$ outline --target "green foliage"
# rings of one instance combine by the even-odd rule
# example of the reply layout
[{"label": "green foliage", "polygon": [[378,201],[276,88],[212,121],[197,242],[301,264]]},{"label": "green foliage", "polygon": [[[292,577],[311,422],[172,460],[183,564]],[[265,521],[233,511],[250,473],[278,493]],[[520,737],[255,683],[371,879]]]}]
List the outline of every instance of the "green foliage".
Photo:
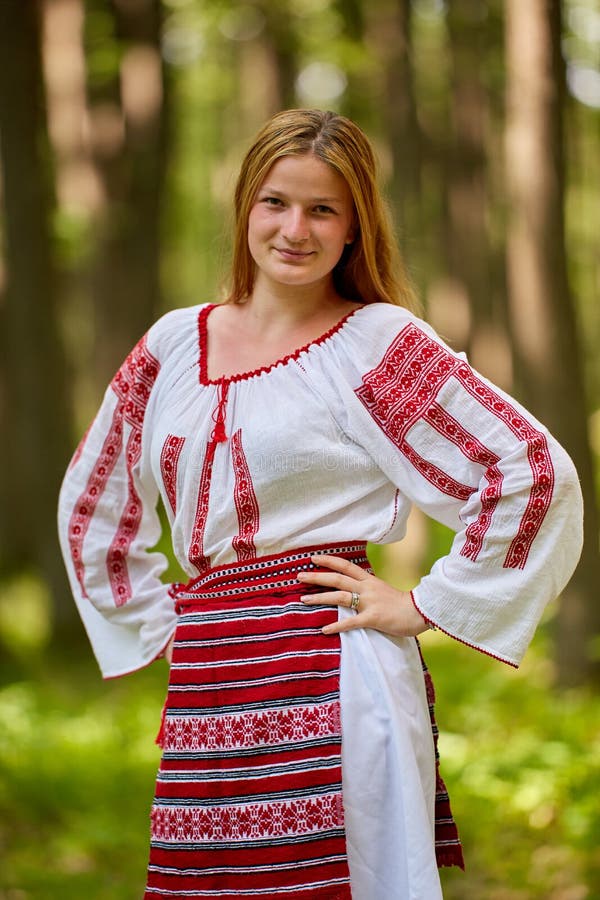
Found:
[{"label": "green foliage", "polygon": [[[445,900],[583,900],[600,896],[600,858],[596,844],[600,826],[600,699],[580,690],[558,695],[550,688],[552,669],[543,632],[537,639],[518,673],[455,643],[441,635],[427,635],[422,644],[437,686],[443,772],[449,789],[465,847],[467,871],[442,870]],[[43,677],[6,684],[0,692],[0,836],[4,859],[0,872],[0,897],[15,900],[81,900],[137,900],[142,892],[148,848],[148,816],[160,751],[154,744],[166,682],[166,668],[160,663],[125,679],[102,683],[92,663],[49,665]]]},{"label": "green foliage", "polygon": [[8,898],[40,898],[133,900],[141,895],[147,861],[150,807],[159,751],[153,742],[158,727],[167,669],[160,664],[128,680],[102,683],[91,663],[84,667],[57,668],[42,680],[9,684],[0,693],[0,843],[3,847],[4,862],[0,872],[0,896]]},{"label": "green foliage", "polygon": [[557,693],[550,687],[553,671],[543,630],[517,673],[438,636],[427,655],[437,688],[442,766],[465,847],[467,872],[443,872],[444,896],[450,900],[478,900],[483,897],[504,900],[599,897],[600,888],[600,859],[596,837],[600,830],[600,810],[597,799],[600,788],[600,703],[597,697],[582,690]]}]

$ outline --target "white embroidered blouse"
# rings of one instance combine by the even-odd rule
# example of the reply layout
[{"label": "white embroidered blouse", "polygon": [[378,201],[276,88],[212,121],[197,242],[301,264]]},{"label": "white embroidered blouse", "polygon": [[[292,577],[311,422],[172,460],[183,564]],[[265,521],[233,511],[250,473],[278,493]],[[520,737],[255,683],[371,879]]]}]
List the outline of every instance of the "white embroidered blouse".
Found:
[{"label": "white embroidered blouse", "polygon": [[74,455],[61,491],[59,517],[61,541],[74,594],[104,676],[120,675],[150,663],[166,645],[177,623],[173,601],[161,577],[167,560],[153,548],[161,530],[156,509],[159,493],[168,514],[176,558],[191,578],[211,567],[311,545],[331,545],[360,540],[383,544],[403,538],[411,503],[457,532],[450,553],[438,561],[414,589],[415,602],[425,617],[453,637],[515,666],[520,661],[546,604],[560,593],[575,567],[583,541],[580,486],[571,460],[546,429],[516,402],[475,372],[462,355],[452,352],[425,323],[400,307],[379,303],[354,310],[326,334],[273,365],[226,379],[208,380],[206,366],[208,304],[169,312],[141,339],[111,382],[100,410]]}]

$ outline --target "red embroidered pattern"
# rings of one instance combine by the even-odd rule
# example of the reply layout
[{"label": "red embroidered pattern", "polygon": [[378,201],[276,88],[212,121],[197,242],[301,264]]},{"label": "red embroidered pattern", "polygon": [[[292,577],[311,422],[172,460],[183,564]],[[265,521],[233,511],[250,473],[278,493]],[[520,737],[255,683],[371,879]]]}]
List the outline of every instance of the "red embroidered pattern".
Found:
[{"label": "red embroidered pattern", "polygon": [[139,460],[141,453],[141,430],[132,429],[126,447],[126,457],[128,480],[128,492],[126,504],[120,520],[116,534],[110,546],[107,556],[107,567],[114,600],[117,607],[124,605],[132,597],[132,592],[126,559],[131,542],[138,531],[142,516],[142,503],[135,486],[132,473],[133,467]]},{"label": "red embroidered pattern", "polygon": [[417,470],[440,491],[448,495],[464,501],[466,501],[476,489],[476,487],[465,485],[461,483],[432,463],[423,458],[407,441],[402,441],[399,448]]},{"label": "red embroidered pattern", "polygon": [[460,554],[475,561],[481,549],[484,537],[491,523],[493,513],[501,496],[503,476],[497,465],[499,457],[481,443],[474,435],[469,432],[440,405],[434,402],[425,414],[425,419],[441,434],[459,447],[464,455],[472,461],[486,467],[484,476],[489,485],[481,492],[481,510],[476,520],[466,528],[466,540]]},{"label": "red embroidered pattern", "polygon": [[208,511],[210,488],[215,451],[217,444],[210,440],[207,444],[200,480],[195,520],[188,555],[189,560],[196,568],[201,575],[210,568],[210,558],[204,555],[203,544]]},{"label": "red embroidered pattern", "polygon": [[340,792],[321,794],[316,798],[309,797],[283,801],[253,802],[245,804],[202,807],[154,806],[152,810],[152,837],[153,841],[174,842],[178,844],[232,841],[267,840],[279,837],[289,838],[295,835],[317,833],[343,826],[343,812]]},{"label": "red embroidered pattern", "polygon": [[437,394],[450,377],[454,377],[484,407],[500,419],[519,440],[527,444],[528,458],[532,474],[532,484],[528,504],[504,561],[504,568],[524,568],[532,542],[538,533],[551,501],[554,483],[554,472],[545,436],[508,402],[487,385],[462,361],[454,356],[414,325],[407,325],[389,346],[379,365],[363,376],[363,382],[355,393],[385,433],[423,476],[444,493],[465,500],[477,489],[461,484],[422,457],[407,442],[406,435],[419,418],[423,418],[458,446],[467,458],[487,467],[485,473],[488,485],[481,493],[481,514],[467,531],[467,539],[462,554],[471,559],[476,559],[501,494],[502,476],[497,466],[499,458],[478,442],[446,413],[442,416],[433,406]]},{"label": "red embroidered pattern", "polygon": [[453,357],[414,326],[407,326],[396,338],[377,367],[363,376],[363,383],[356,391],[357,395],[383,430],[417,470],[441,492],[466,501],[476,489],[474,486],[464,485],[423,457],[407,442],[406,435],[430,405],[441,387],[456,370],[458,363]]},{"label": "red embroidered pattern", "polygon": [[174,515],[176,514],[177,496],[177,471],[179,459],[185,442],[185,438],[169,434],[165,440],[161,453],[160,464],[162,478],[168,500]]},{"label": "red embroidered pattern", "polygon": [[76,574],[84,596],[87,596],[84,585],[84,567],[82,553],[84,539],[95,510],[123,448],[124,423],[130,424],[131,428],[126,450],[126,459],[128,475],[128,498],[116,535],[108,552],[107,561],[111,586],[116,605],[123,605],[131,595],[125,557],[138,529],[141,518],[141,503],[133,482],[132,469],[139,459],[141,451],[141,437],[144,414],[151,391],[160,369],[159,361],[148,351],[146,335],[133,349],[115,376],[110,386],[119,399],[100,454],[91,472],[84,490],[76,503],[69,525],[69,541]]},{"label": "red embroidered pattern", "polygon": [[165,721],[163,747],[165,751],[219,752],[250,747],[257,742],[264,747],[325,737],[334,737],[340,733],[340,716],[339,701],[316,705],[298,706],[280,710],[267,709],[226,715],[195,717],[168,716]]},{"label": "red embroidered pattern", "polygon": [[236,507],[239,525],[239,533],[233,538],[232,543],[239,561],[246,561],[254,558],[256,554],[254,539],[259,527],[259,508],[252,481],[251,475],[243,448],[241,429],[238,429],[232,437],[231,442],[232,459],[235,477],[234,499]]},{"label": "red embroidered pattern", "polygon": [[73,561],[76,576],[81,588],[83,597],[87,597],[84,580],[84,567],[82,551],[84,540],[96,507],[119,457],[122,444],[122,414],[118,405],[114,412],[110,428],[106,436],[100,453],[90,474],[85,488],[76,503],[70,519],[68,531],[71,556]]},{"label": "red embroidered pattern", "polygon": [[136,489],[133,477],[134,466],[138,463],[141,455],[142,429],[146,407],[155,381],[161,365],[149,351],[145,336],[135,347],[112,381],[111,386],[119,399],[124,421],[132,427],[127,443],[126,458],[128,481],[128,495],[125,507],[115,536],[107,554],[107,566],[114,599],[117,606],[123,606],[132,595],[126,559],[131,543],[138,531],[142,515],[142,504]]},{"label": "red embroidered pattern", "polygon": [[467,365],[462,364],[457,374],[465,389],[503,422],[519,440],[526,443],[529,463],[533,481],[526,509],[522,517],[517,533],[510,546],[504,564],[505,568],[524,568],[533,542],[542,524],[550,505],[554,488],[554,469],[546,436],[531,423],[509,403],[478,378]]}]

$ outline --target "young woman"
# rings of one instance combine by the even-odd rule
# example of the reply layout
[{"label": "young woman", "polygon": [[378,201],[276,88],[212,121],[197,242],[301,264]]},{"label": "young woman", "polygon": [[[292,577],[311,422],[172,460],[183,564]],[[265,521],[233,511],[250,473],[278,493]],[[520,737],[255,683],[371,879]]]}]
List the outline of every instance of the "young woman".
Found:
[{"label": "young woman", "polygon": [[[538,421],[474,371],[410,311],[412,297],[397,256],[376,181],[372,150],[362,130],[342,116],[309,109],[277,114],[259,134],[242,165],[235,198],[237,217],[231,291],[228,301],[169,312],[138,343],[109,386],[102,407],[71,463],[60,497],[60,526],[64,553],[77,602],[105,677],[123,675],[165,654],[172,667],[160,738],[163,751],[153,808],[147,898],[353,898],[357,900],[434,900],[441,895],[437,865],[462,864],[461,850],[436,762],[431,687],[415,636],[432,626],[508,664],[518,665],[546,603],[558,595],[581,552],[582,516],[578,479],[569,458]],[[397,590],[371,574],[364,545],[401,540],[412,503],[457,532],[451,551],[409,593]],[[159,580],[166,561],[151,549],[160,535],[156,506],[159,495],[168,513],[175,555],[191,581],[170,587]]]}]

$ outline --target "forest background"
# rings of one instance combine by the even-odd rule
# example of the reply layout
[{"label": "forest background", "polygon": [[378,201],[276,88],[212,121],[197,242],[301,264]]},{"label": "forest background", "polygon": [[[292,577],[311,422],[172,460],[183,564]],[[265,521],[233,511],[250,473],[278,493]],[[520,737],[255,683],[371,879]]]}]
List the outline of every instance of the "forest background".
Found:
[{"label": "forest background", "polygon": [[[600,699],[600,564],[598,550],[598,457],[600,453],[600,195],[600,7],[597,0],[115,0],[1,0],[0,10],[0,709],[0,898],[131,899],[141,896],[147,853],[148,814],[159,750],[154,745],[167,668],[160,664],[124,680],[102,684],[70,598],[55,536],[56,495],[64,469],[116,368],[151,322],[170,308],[216,299],[227,268],[231,197],[236,168],[252,136],[270,114],[291,105],[331,108],[353,117],[374,140],[398,232],[426,317],[456,349],[465,349],[478,369],[522,400],[562,440],[578,466],[586,503],[586,546],[573,581],[547,614],[521,669],[515,672],[435,634],[423,641],[437,687],[443,766],[465,842],[467,872],[443,872],[445,896],[462,900],[582,900],[600,896]],[[379,572],[403,585],[413,585],[450,543],[446,530],[414,514],[406,542],[371,552]]]}]

